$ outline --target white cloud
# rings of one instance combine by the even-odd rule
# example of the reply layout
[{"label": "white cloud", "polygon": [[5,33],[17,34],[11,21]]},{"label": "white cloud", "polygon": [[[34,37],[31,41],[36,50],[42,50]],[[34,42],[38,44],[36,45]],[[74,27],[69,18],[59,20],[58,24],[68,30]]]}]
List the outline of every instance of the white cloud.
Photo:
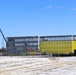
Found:
[{"label": "white cloud", "polygon": [[46,9],[52,9],[50,8],[56,9],[60,9],[71,10],[76,11],[76,8],[70,8],[68,9],[61,6],[55,6],[48,5],[48,6],[44,8]]},{"label": "white cloud", "polygon": [[76,8],[72,8],[71,10],[75,10],[76,12]]},{"label": "white cloud", "polygon": [[49,5],[44,9],[51,9],[52,7],[53,6]]},{"label": "white cloud", "polygon": [[51,5],[47,5],[49,6],[45,7],[45,9],[57,8],[60,9],[58,8],[63,8],[61,6],[57,6],[53,7]]}]

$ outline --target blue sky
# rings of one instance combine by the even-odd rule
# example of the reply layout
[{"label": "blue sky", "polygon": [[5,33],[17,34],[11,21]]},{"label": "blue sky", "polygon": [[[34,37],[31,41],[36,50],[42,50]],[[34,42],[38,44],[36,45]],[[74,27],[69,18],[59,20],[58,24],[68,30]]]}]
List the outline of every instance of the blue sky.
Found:
[{"label": "blue sky", "polygon": [[[5,36],[5,37],[12,36],[23,36],[38,35],[38,36],[43,35],[71,35],[76,34],[76,0],[0,0],[0,27],[2,30]],[[2,45],[2,37],[0,33],[0,48]]]}]

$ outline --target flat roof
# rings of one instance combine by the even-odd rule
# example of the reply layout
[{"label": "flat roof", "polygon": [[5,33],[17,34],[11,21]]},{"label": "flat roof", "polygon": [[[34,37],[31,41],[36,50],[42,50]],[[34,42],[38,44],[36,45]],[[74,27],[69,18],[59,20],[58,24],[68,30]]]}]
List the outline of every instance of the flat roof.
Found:
[{"label": "flat roof", "polygon": [[38,38],[38,36],[18,36],[16,37],[5,37],[8,38]]},{"label": "flat roof", "polygon": [[40,38],[52,37],[73,37],[71,36],[75,37],[76,35],[57,35],[53,36],[40,36]]}]

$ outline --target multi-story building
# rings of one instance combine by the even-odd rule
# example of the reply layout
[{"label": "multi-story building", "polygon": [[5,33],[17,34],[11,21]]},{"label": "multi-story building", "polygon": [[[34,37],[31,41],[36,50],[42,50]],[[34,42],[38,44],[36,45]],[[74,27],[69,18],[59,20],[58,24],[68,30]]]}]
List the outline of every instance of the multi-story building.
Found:
[{"label": "multi-story building", "polygon": [[42,53],[51,54],[76,54],[76,35],[64,35],[62,36],[41,36],[40,38],[40,42],[39,49]]},{"label": "multi-story building", "polygon": [[36,36],[32,36],[18,37],[7,37],[7,54],[10,55],[18,54],[25,53],[27,54],[28,51],[39,51],[43,53],[44,55],[44,53],[49,54],[76,54],[76,35],[64,35],[60,36],[39,36],[41,37]]},{"label": "multi-story building", "polygon": [[7,51],[8,55],[14,54],[12,55],[16,54],[20,54],[22,52],[27,52],[28,50],[32,50],[33,51],[38,50],[38,36],[28,36],[24,37],[7,37],[7,43],[8,41],[7,46]]}]

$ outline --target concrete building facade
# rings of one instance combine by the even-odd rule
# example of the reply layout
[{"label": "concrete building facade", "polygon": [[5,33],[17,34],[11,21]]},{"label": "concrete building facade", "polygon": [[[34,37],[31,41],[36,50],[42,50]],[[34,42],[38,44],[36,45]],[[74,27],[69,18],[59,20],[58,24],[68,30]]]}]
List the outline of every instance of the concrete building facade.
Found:
[{"label": "concrete building facade", "polygon": [[12,55],[16,54],[20,54],[22,52],[26,52],[30,50],[33,51],[38,50],[38,36],[28,36],[24,37],[7,37],[7,42],[8,40],[7,47],[7,54],[9,55],[11,55],[14,54]]}]

